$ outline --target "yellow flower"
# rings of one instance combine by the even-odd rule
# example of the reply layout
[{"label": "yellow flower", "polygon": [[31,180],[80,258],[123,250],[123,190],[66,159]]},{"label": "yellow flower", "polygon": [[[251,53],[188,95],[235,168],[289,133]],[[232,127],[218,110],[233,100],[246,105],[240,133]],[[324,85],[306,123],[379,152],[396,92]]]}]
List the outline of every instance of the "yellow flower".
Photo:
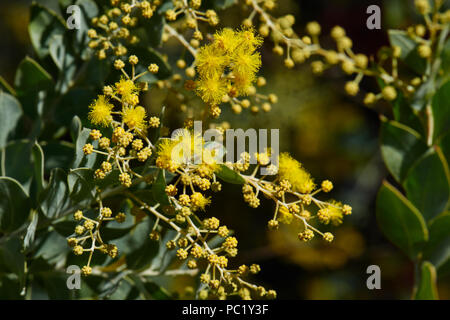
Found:
[{"label": "yellow flower", "polygon": [[343,217],[344,213],[342,209],[342,203],[338,202],[334,200],[331,200],[327,208],[328,208],[329,218],[330,216],[330,221],[335,225],[340,225],[342,222]]},{"label": "yellow flower", "polygon": [[233,62],[233,73],[248,74],[249,77],[254,78],[256,73],[261,65],[261,58],[259,52],[251,53],[239,49]]},{"label": "yellow flower", "polygon": [[302,193],[306,194],[310,193],[315,189],[315,185],[310,175],[302,166],[298,161],[294,159],[287,153],[281,153],[279,157],[279,166],[278,175],[280,179],[284,179],[288,180],[291,184],[293,190]]},{"label": "yellow flower", "polygon": [[183,129],[177,131],[174,135],[174,139],[176,142],[177,150],[172,156],[174,161],[185,163],[189,160],[194,157],[198,157],[202,155],[204,141],[201,135],[187,129]]},{"label": "yellow flower", "polygon": [[136,106],[138,107],[125,107],[122,111],[122,119],[125,124],[131,129],[138,130],[144,130],[147,128],[147,124],[145,120],[146,114],[146,112],[144,108],[140,106]]},{"label": "yellow flower", "polygon": [[223,96],[228,93],[227,81],[219,76],[221,75],[216,75],[210,78],[202,77],[197,81],[196,90],[199,95],[203,101],[212,105],[215,105],[220,103]]},{"label": "yellow flower", "polygon": [[231,53],[234,51],[239,44],[239,40],[240,40],[236,35],[235,31],[229,28],[225,28],[220,31],[217,32],[214,36],[214,40],[213,47],[221,51]]},{"label": "yellow flower", "polygon": [[210,204],[210,199],[205,197],[199,192],[194,192],[191,196],[191,201],[194,206],[199,209],[204,210],[206,206]]},{"label": "yellow flower", "polygon": [[294,216],[289,211],[285,206],[281,206],[278,212],[278,216],[277,220],[285,224],[290,224],[292,221]]},{"label": "yellow flower", "polygon": [[89,120],[95,125],[108,126],[112,120],[111,112],[114,106],[108,102],[108,100],[105,96],[101,95],[89,106],[90,110],[88,116]]},{"label": "yellow flower", "polygon": [[176,143],[176,142],[171,139],[161,139],[158,145],[157,154],[158,156],[156,160],[156,164],[159,168],[166,169],[172,171],[174,171],[180,166],[172,162],[172,151]]},{"label": "yellow flower", "polygon": [[158,154],[157,162],[157,166],[164,169],[169,169],[173,171],[181,165],[194,162],[194,159],[201,159],[204,141],[200,134],[196,134],[186,129],[181,129],[175,133],[173,139],[162,139],[158,147],[157,156]]},{"label": "yellow flower", "polygon": [[207,45],[199,49],[196,58],[196,64],[198,72],[202,75],[206,77],[213,77],[222,76],[223,70],[227,63],[227,57],[215,47],[211,45]]},{"label": "yellow flower", "polygon": [[253,51],[255,50],[262,45],[263,41],[262,37],[258,36],[253,29],[254,28],[245,28],[243,29],[237,33],[237,37],[239,38],[240,44],[240,48],[244,50]]},{"label": "yellow flower", "polygon": [[139,102],[138,95],[138,89],[134,83],[133,81],[123,78],[121,78],[121,80],[115,84],[115,89],[116,93],[121,95],[122,99],[122,101],[128,104],[135,105]]},{"label": "yellow flower", "polygon": [[251,28],[237,31],[227,28],[216,33],[214,37],[214,42],[199,49],[196,59],[196,64],[199,77],[196,82],[196,92],[205,102],[211,105],[215,105],[219,104],[224,96],[231,91],[233,96],[247,94],[249,89],[256,78],[255,74],[258,70],[261,64],[260,54],[254,51],[262,44],[262,38],[258,37]]}]

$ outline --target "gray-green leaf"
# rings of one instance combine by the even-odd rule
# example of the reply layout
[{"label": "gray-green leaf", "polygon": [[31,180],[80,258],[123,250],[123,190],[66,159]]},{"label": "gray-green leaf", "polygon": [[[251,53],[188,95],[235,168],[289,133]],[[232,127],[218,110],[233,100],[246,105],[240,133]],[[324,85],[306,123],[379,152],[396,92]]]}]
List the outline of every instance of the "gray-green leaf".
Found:
[{"label": "gray-green leaf", "polygon": [[422,249],[425,243],[428,239],[428,230],[425,221],[420,213],[400,192],[391,185],[385,181],[379,190],[376,203],[376,214],[378,223],[382,231],[387,238],[398,247],[413,261]]}]

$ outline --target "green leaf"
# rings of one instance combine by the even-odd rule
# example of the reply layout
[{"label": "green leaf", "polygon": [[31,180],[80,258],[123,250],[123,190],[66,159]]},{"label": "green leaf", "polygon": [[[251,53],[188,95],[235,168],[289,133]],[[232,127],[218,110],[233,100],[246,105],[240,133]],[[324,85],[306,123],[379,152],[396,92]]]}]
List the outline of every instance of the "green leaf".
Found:
[{"label": "green leaf", "polygon": [[72,52],[70,44],[67,37],[62,35],[55,35],[51,37],[49,44],[49,49],[50,55],[52,59],[59,71],[58,77],[58,81],[55,87],[56,91],[62,93],[66,92],[71,85],[73,85],[73,80],[75,76],[77,69],[75,58],[75,53]]},{"label": "green leaf", "polygon": [[448,77],[450,73],[450,39],[447,39],[447,40],[443,48],[442,55],[442,61],[441,70],[443,71],[444,75]]},{"label": "green leaf", "polygon": [[53,11],[40,4],[33,2],[31,6],[30,21],[28,28],[29,33],[32,44],[36,52],[41,59],[48,55],[49,51],[49,42],[53,35],[63,35],[66,29],[64,20]]},{"label": "green leaf", "polygon": [[0,277],[0,299],[5,300],[22,300],[25,298],[24,297],[20,295],[22,287],[22,286],[19,282],[16,275],[12,274],[1,274]]},{"label": "green leaf", "polygon": [[35,237],[36,229],[38,223],[39,217],[38,213],[34,210],[32,213],[32,218],[30,224],[28,225],[26,234],[24,238],[24,248],[25,250],[29,249],[32,245],[34,241]]},{"label": "green leaf", "polygon": [[446,273],[450,272],[450,268],[447,270],[442,270],[450,265],[450,212],[447,212],[440,215],[431,221],[429,227],[429,240],[424,250],[424,258],[430,261],[437,268],[439,273]]},{"label": "green leaf", "polygon": [[0,91],[5,91],[11,95],[14,96],[16,95],[16,93],[13,87],[1,76],[0,77]]},{"label": "green leaf", "polygon": [[23,113],[21,106],[18,100],[11,95],[4,92],[0,90],[0,149],[4,147],[8,140],[9,135],[14,131],[19,120]]},{"label": "green leaf", "polygon": [[450,132],[444,136],[440,139],[439,144],[440,145],[434,147],[440,157],[443,164],[447,171],[450,166]]},{"label": "green leaf", "polygon": [[127,278],[125,272],[123,272],[116,277],[120,279],[114,279],[109,283],[101,289],[101,293],[100,298],[107,298],[113,300],[126,300],[132,292],[134,288]]},{"label": "green leaf", "polygon": [[391,185],[385,181],[382,185],[378,193],[376,204],[376,210],[377,220],[380,227],[385,236],[393,243],[397,246],[413,261],[422,249],[425,243],[428,239],[428,232],[426,224],[421,214],[402,194]]},{"label": "green leaf", "polygon": [[32,119],[36,119],[32,129],[34,132],[34,136],[37,137],[42,125],[40,122],[45,110],[44,109],[46,105],[45,101],[49,91],[53,90],[54,87],[52,78],[37,62],[27,56],[20,64],[16,72],[15,79],[15,84],[17,92],[17,96],[21,103],[25,114]]},{"label": "green leaf", "polygon": [[88,143],[91,143],[96,149],[98,145],[98,141],[90,141],[90,133],[91,129],[83,128],[79,134],[76,141],[75,152],[75,158],[71,168],[77,168],[82,167],[93,168],[97,158],[97,154],[93,153],[89,155],[85,155],[83,151],[83,146]]},{"label": "green leaf", "polygon": [[53,81],[51,75],[40,66],[36,61],[29,57],[25,57],[20,64],[16,72],[15,79],[14,83],[18,94],[22,95],[27,92],[32,91],[34,92],[42,90],[47,90],[53,85]]},{"label": "green leaf", "polygon": [[7,241],[0,246],[0,273],[11,273],[16,274],[22,281],[25,271],[24,267],[25,265],[25,257],[22,251],[22,241],[17,237],[12,237]]},{"label": "green leaf", "polygon": [[32,180],[35,180],[37,188],[39,189],[39,183],[42,187],[42,173],[41,168],[43,160],[43,156],[40,151],[38,146],[28,140],[23,140],[19,141],[14,141],[8,144],[3,151],[3,167],[1,171],[4,176],[12,177],[18,181],[28,193],[31,193]]},{"label": "green leaf", "polygon": [[71,169],[68,175],[68,184],[69,188],[70,196],[74,202],[80,203],[85,201],[89,202],[95,198],[95,185],[94,180],[93,173],[92,169],[86,168],[80,168],[76,169]]},{"label": "green leaf", "polygon": [[170,240],[174,239],[178,233],[174,230],[169,229],[165,233],[162,238],[159,242],[159,246],[157,254],[151,262],[149,269],[154,270],[158,270],[161,272],[165,271],[172,262],[176,257],[176,250],[172,250],[168,251],[165,244]]},{"label": "green leaf", "polygon": [[44,166],[45,172],[49,172],[52,168],[66,168],[70,167],[70,166],[73,161],[74,149],[74,145],[68,143],[64,141],[53,141],[49,142],[42,143],[42,148],[44,152],[45,156],[45,161]]},{"label": "green leaf", "polygon": [[381,140],[381,153],[384,161],[389,171],[398,182],[402,182],[405,178],[410,168],[414,163],[428,148],[421,138],[419,134],[412,129],[397,122],[393,121],[384,121],[381,125],[380,142]]},{"label": "green leaf", "polygon": [[418,55],[417,49],[418,43],[409,36],[407,32],[400,30],[389,30],[388,34],[391,46],[397,46],[401,48],[401,54],[400,59],[410,68],[419,74],[423,74],[426,68],[426,61]]},{"label": "green leaf", "polygon": [[104,241],[109,242],[109,241],[121,238],[127,235],[133,228],[134,227],[123,228],[119,228],[103,227],[101,233],[103,242]]},{"label": "green leaf", "polygon": [[56,168],[51,171],[49,183],[45,190],[42,193],[39,200],[41,212],[48,218],[52,219],[59,218],[66,210],[70,208],[72,204],[69,194],[69,189],[67,181],[67,174],[61,168]]},{"label": "green leaf", "polygon": [[35,143],[32,149],[32,154],[34,169],[34,180],[36,183],[37,190],[37,194],[41,192],[43,190],[44,186],[44,154],[42,149],[40,145],[36,142]]},{"label": "green leaf", "polygon": [[73,120],[76,115],[84,119],[88,118],[87,117],[87,106],[92,102],[95,97],[95,95],[91,89],[83,88],[72,88],[62,96],[54,112],[54,116],[57,123],[65,126],[69,126]]},{"label": "green leaf", "polygon": [[246,182],[245,181],[240,174],[229,168],[225,165],[220,165],[220,167],[215,173],[217,177],[226,182],[234,184],[243,184]]},{"label": "green leaf", "polygon": [[50,272],[42,273],[38,274],[34,280],[42,285],[49,299],[54,300],[68,300],[72,298],[73,291],[67,288],[67,278],[70,275],[59,271],[54,272]]},{"label": "green leaf", "polygon": [[417,88],[413,94],[412,98],[410,100],[410,104],[411,108],[417,112],[420,112],[424,110],[427,105],[428,101],[432,101],[431,100],[434,95],[436,87],[436,83],[435,83],[434,79],[429,79],[423,83]]},{"label": "green leaf", "polygon": [[98,60],[97,57],[93,56],[87,61],[86,61],[84,66],[80,69],[80,73],[77,77],[77,83],[81,83],[86,86],[99,87],[103,87],[106,80],[110,73],[113,68],[111,68],[112,63],[106,59],[102,60]]},{"label": "green leaf", "polygon": [[87,35],[87,31],[91,28],[91,19],[99,15],[99,10],[97,5],[94,1],[90,0],[77,0],[74,5],[78,5],[81,11],[80,22],[80,28],[76,32],[74,48],[80,52],[83,58],[87,55],[89,51],[87,47],[87,44],[90,40]]},{"label": "green leaf", "polygon": [[30,200],[20,183],[13,179],[8,177],[0,177],[0,231],[5,232],[10,232],[16,230],[25,223],[30,213],[31,205]]},{"label": "green leaf", "polygon": [[146,277],[144,276],[143,289],[145,289],[144,295],[146,297],[148,293],[149,298],[156,300],[171,300],[172,298],[171,294],[164,288],[161,286],[152,281],[152,277]]},{"label": "green leaf", "polygon": [[162,42],[162,36],[165,24],[164,13],[160,12],[162,10],[158,10],[150,19],[140,18],[140,27],[136,29],[136,34],[139,38],[143,40],[143,44],[153,47],[157,47],[161,46]]},{"label": "green leaf", "polygon": [[55,231],[64,237],[66,237],[66,238],[70,236],[74,233],[74,230],[78,222],[72,219],[73,220],[58,221],[60,222],[54,223],[52,225]]},{"label": "green leaf", "polygon": [[436,271],[434,266],[428,261],[424,261],[421,266],[420,279],[419,285],[416,292],[415,291],[414,299],[419,300],[435,300],[439,299],[438,294],[436,283]]},{"label": "green leaf", "polygon": [[170,205],[170,202],[168,197],[165,191],[166,183],[166,182],[164,174],[165,174],[164,170],[160,170],[156,179],[152,186],[152,193],[155,200],[155,201],[159,202],[162,206],[166,206]]},{"label": "green leaf", "polygon": [[413,129],[423,136],[424,133],[424,129],[420,119],[415,110],[411,106],[408,100],[404,96],[402,92],[398,92],[398,96],[396,100],[392,104],[394,119],[398,122],[407,126]]},{"label": "green leaf", "polygon": [[[63,265],[70,248],[67,244],[66,238],[62,236],[53,230],[48,228],[43,235],[36,240],[36,249],[33,255],[34,259],[42,258],[48,263],[52,265],[55,264],[62,263]],[[64,288],[67,289],[67,287]]]},{"label": "green leaf", "polygon": [[[109,187],[110,188],[114,186],[119,184],[119,180],[120,170],[116,168],[117,169],[113,169],[110,173],[108,173],[104,179],[97,179],[95,180],[95,184],[102,190],[104,190]],[[94,170],[93,173],[91,174],[94,174]]]},{"label": "green leaf", "polygon": [[82,129],[82,123],[80,119],[76,114],[72,119],[71,121],[70,128],[70,133],[72,140],[73,143],[76,143],[76,140]]},{"label": "green leaf", "polygon": [[75,59],[71,53],[67,51],[69,47],[68,43],[64,40],[65,38],[61,35],[53,35],[49,42],[49,52],[52,59],[55,64],[60,71],[66,71],[66,68],[73,63]]},{"label": "green leaf", "polygon": [[435,139],[444,134],[449,132],[450,126],[450,81],[440,87],[434,96],[432,102],[432,110],[434,122],[434,137]]},{"label": "green leaf", "polygon": [[154,222],[150,217],[146,217],[143,221],[138,224],[129,232],[127,236],[121,238],[116,241],[119,251],[125,254],[125,257],[128,268],[134,270],[143,268],[150,264],[157,252],[157,248],[158,246],[156,242],[149,239],[149,235],[152,229]]},{"label": "green leaf", "polygon": [[427,221],[433,218],[440,213],[444,211],[448,204],[450,193],[450,189],[449,182],[446,178],[446,172],[442,162],[436,152],[430,152],[424,156],[412,167],[407,176],[403,185],[405,189],[407,197],[411,202],[422,214]]}]

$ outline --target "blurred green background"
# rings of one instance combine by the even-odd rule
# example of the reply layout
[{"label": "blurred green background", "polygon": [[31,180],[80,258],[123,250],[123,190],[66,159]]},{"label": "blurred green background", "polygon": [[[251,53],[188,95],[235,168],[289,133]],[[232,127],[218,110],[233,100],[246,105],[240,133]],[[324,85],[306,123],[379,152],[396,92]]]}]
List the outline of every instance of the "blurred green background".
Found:
[{"label": "blurred green background", "polygon": [[[276,290],[280,299],[410,299],[414,274],[413,267],[406,257],[382,236],[376,223],[374,209],[376,192],[387,173],[380,158],[378,143],[378,113],[363,107],[360,97],[350,98],[344,94],[343,85],[347,79],[338,69],[332,69],[319,77],[313,76],[307,63],[289,70],[283,67],[283,58],[272,54],[272,43],[266,43],[262,50],[263,64],[261,75],[266,76],[268,85],[263,89],[278,94],[279,100],[270,113],[253,116],[247,112],[235,116],[228,110],[223,110],[222,120],[227,121],[235,128],[280,128],[280,150],[289,152],[303,163],[318,181],[327,178],[333,181],[335,187],[330,196],[353,206],[353,213],[340,227],[330,229],[336,235],[334,244],[328,245],[319,240],[304,244],[297,240],[295,229],[282,228],[277,232],[269,232],[266,227],[268,219],[272,216],[273,206],[270,201],[262,201],[262,206],[256,210],[248,207],[243,201],[240,189],[232,185],[225,185],[221,194],[216,197],[207,213],[217,217],[236,232],[239,241],[240,253],[233,261],[236,265],[259,263],[263,271],[252,279]],[[347,0],[327,1],[323,0],[307,1],[279,0],[274,16],[290,13],[296,16],[294,30],[302,34],[306,23],[313,20],[319,21],[325,34],[322,41],[325,46],[332,44],[327,34],[334,25],[342,25],[354,42],[354,51],[374,55],[379,47],[387,44],[386,32],[390,28],[402,28],[418,21],[412,1],[396,0],[383,1]],[[15,70],[25,55],[33,56],[27,29],[29,0],[8,0],[0,3],[0,73],[9,83],[13,82]],[[367,30],[366,25],[366,8],[372,4],[378,4],[382,10],[382,30]],[[381,266],[381,290],[368,290],[366,286],[366,268],[373,264]],[[239,7],[233,7],[222,14],[221,26],[237,26],[246,16]],[[450,299],[449,276],[439,278],[440,299]],[[172,287],[181,294],[185,285],[189,284],[189,279],[178,278]],[[363,81],[361,96],[367,91],[374,90],[375,82]],[[39,0],[46,5],[57,10],[57,0]]]}]

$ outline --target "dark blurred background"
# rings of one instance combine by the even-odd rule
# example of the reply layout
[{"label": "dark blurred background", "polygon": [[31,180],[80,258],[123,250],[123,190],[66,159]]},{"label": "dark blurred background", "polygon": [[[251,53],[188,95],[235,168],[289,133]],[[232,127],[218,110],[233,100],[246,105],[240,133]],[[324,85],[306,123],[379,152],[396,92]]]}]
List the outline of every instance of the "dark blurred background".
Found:
[{"label": "dark blurred background", "polygon": [[[277,290],[280,299],[410,299],[414,276],[412,263],[381,235],[376,222],[374,209],[376,193],[382,180],[387,174],[380,157],[378,143],[378,114],[364,107],[361,102],[364,92],[376,90],[374,81],[365,80],[362,85],[362,92],[357,98],[350,98],[343,93],[344,81],[349,80],[336,68],[328,71],[322,76],[313,76],[307,63],[288,71],[283,65],[283,58],[272,54],[272,43],[266,43],[262,50],[263,64],[261,72],[267,79],[267,92],[277,93],[279,100],[270,113],[254,116],[246,112],[236,116],[225,109],[222,120],[229,122],[233,128],[242,127],[280,128],[280,150],[289,152],[303,163],[318,181],[327,178],[333,181],[335,188],[329,196],[353,206],[353,215],[346,219],[341,227],[329,229],[336,235],[334,244],[328,245],[319,240],[304,244],[297,240],[295,228],[282,228],[277,232],[268,232],[266,226],[272,215],[273,204],[263,200],[260,209],[250,209],[243,201],[240,189],[232,185],[224,185],[222,195],[216,196],[209,212],[234,229],[239,240],[240,253],[232,262],[237,264],[260,263],[262,271],[254,280]],[[278,8],[272,13],[276,16],[291,13],[296,17],[295,31],[302,34],[306,23],[313,20],[320,22],[324,34],[322,42],[325,46],[332,44],[328,36],[330,30],[335,24],[344,27],[354,43],[354,51],[374,56],[378,48],[387,44],[386,32],[390,28],[402,28],[418,21],[412,1],[396,0],[383,1],[347,0],[327,1],[323,0],[307,1],[277,0]],[[30,1],[26,0],[0,1],[0,73],[9,83],[13,83],[15,69],[25,55],[33,55],[27,28]],[[380,5],[382,12],[382,30],[370,30],[366,29],[367,7],[373,4]],[[382,290],[368,290],[366,286],[366,268],[373,264],[381,266]],[[222,26],[236,26],[246,17],[240,8],[230,8],[222,18]],[[450,299],[449,277],[439,279],[439,292],[442,299]],[[180,278],[173,287],[181,293],[182,289],[190,281]],[[57,0],[40,0],[40,2],[57,10]]]}]

